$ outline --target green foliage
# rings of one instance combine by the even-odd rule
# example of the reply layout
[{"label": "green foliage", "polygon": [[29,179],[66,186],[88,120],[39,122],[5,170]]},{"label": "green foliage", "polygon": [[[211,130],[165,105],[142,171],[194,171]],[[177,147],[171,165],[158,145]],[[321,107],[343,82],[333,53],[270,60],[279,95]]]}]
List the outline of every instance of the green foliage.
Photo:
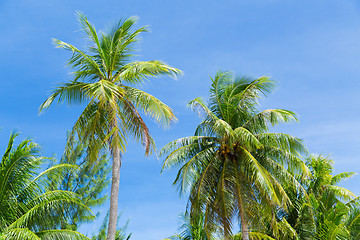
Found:
[{"label": "green foliage", "polygon": [[[260,232],[255,232],[253,231],[249,233],[250,239],[253,240],[277,240],[265,234]],[[233,237],[233,240],[241,240],[243,239],[241,235],[242,234],[238,234]]]},{"label": "green foliage", "polygon": [[182,224],[179,229],[180,232],[181,233],[170,237],[169,240],[215,240],[214,233],[215,232],[209,233],[210,232],[205,230],[205,218],[203,213],[196,214],[191,217],[187,214],[186,213],[181,215],[181,220]]},{"label": "green foliage", "polygon": [[269,133],[270,127],[282,123],[293,121],[297,119],[293,112],[281,109],[270,109],[262,111],[258,111],[260,97],[271,92],[275,82],[266,77],[252,79],[244,77],[236,78],[229,72],[218,72],[212,80],[212,85],[210,91],[210,98],[207,104],[199,97],[188,103],[191,108],[198,111],[203,120],[198,126],[194,136],[182,138],[169,143],[161,151],[161,155],[167,155],[162,168],[181,167],[174,182],[178,186],[180,193],[190,189],[189,206],[191,214],[204,211],[206,229],[212,229],[218,224],[222,227],[226,239],[230,238],[234,219],[239,219],[243,230],[243,237],[248,237],[249,225],[259,225],[266,215],[271,216],[275,207],[291,204],[282,184],[291,184],[296,188],[302,188],[291,172],[308,174],[308,169],[299,156],[306,151],[300,139],[281,133]]},{"label": "green foliage", "polygon": [[[314,239],[319,240],[328,239],[332,240],[345,239],[349,240],[360,239],[360,207],[358,199],[352,192],[344,188],[337,186],[340,181],[349,178],[355,174],[351,172],[344,172],[333,176],[333,161],[327,157],[311,155],[307,159],[306,163],[310,170],[310,175],[299,180],[306,191],[305,195],[290,188],[286,188],[293,204],[289,208],[289,212],[283,212],[283,219],[289,223],[296,233],[294,237],[287,239]],[[280,235],[285,236],[280,230]]]},{"label": "green foliage", "polygon": [[[105,240],[106,238],[107,227],[109,216],[109,211],[104,219],[102,224],[99,230],[98,234],[92,236],[91,240]],[[119,221],[118,221],[117,222],[117,228],[115,238],[115,240],[129,240],[131,236],[131,234],[126,234],[127,227],[128,225],[128,220],[125,225],[121,227],[119,225]],[[118,220],[120,219],[121,217],[121,213],[118,217]]]},{"label": "green foliage", "polygon": [[31,140],[26,140],[22,141],[16,146],[13,144],[17,134],[12,134],[0,164],[0,234],[7,239],[17,240],[34,239],[89,239],[79,233],[73,231],[53,229],[60,225],[60,223],[69,219],[68,210],[75,207],[81,209],[86,216],[91,216],[92,214],[89,208],[82,203],[78,196],[74,192],[60,190],[46,191],[49,183],[45,177],[49,174],[61,171],[65,168],[73,168],[73,165],[65,164],[56,165],[40,173],[38,173],[45,159],[39,155],[39,146]]},{"label": "green foliage", "polygon": [[349,172],[341,173],[333,176],[333,161],[322,156],[310,156],[307,163],[311,170],[312,174],[308,184],[308,192],[313,198],[314,217],[316,220],[316,232],[315,239],[327,239],[331,240],[344,239],[350,240],[359,239],[360,209],[359,203],[355,195],[351,191],[335,185],[341,181],[350,177],[355,173]]},{"label": "green foliage", "polygon": [[[82,144],[76,139],[74,135],[69,135],[66,148],[63,155],[59,161],[60,164],[70,164],[78,166],[76,170],[70,170],[66,169],[60,174],[56,173],[48,175],[49,179],[52,179],[52,183],[49,187],[50,190],[60,189],[61,190],[70,191],[78,194],[82,202],[90,208],[94,208],[103,204],[109,198],[102,193],[110,185],[109,174],[112,168],[108,165],[109,160],[105,154],[104,154],[94,161],[87,161],[85,149],[87,144]],[[74,209],[68,209],[70,216],[68,222],[61,222],[61,228],[66,229],[77,230],[81,223],[91,221],[95,219],[95,215],[90,216],[84,212],[82,208],[75,207]],[[62,180],[53,181],[54,179],[58,179],[61,178]]]}]

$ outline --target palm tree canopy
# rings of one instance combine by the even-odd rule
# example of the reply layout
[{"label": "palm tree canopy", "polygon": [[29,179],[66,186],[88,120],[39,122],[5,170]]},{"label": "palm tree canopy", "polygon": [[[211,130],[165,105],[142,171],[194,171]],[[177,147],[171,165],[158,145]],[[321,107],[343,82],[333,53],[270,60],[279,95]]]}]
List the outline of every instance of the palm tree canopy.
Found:
[{"label": "palm tree canopy", "polygon": [[334,162],[329,157],[325,157],[321,155],[312,155],[307,158],[307,164],[311,170],[311,174],[305,183],[307,186],[307,190],[312,199],[312,204],[315,221],[316,219],[315,239],[328,239],[332,240],[341,239],[360,239],[360,203],[358,197],[348,189],[338,186],[340,182],[354,175],[354,172],[344,172],[334,175],[333,174],[334,169],[333,166]]},{"label": "palm tree canopy", "polygon": [[190,102],[189,106],[196,110],[203,119],[195,131],[195,136],[182,138],[169,143],[161,151],[161,155],[166,155],[163,165],[163,169],[176,166],[180,168],[174,183],[178,185],[180,193],[190,189],[189,206],[192,211],[205,211],[205,219],[208,224],[217,222],[224,227],[225,236],[231,236],[232,220],[235,218],[255,221],[261,217],[255,217],[259,203],[263,206],[271,204],[279,205],[291,204],[281,184],[289,181],[301,189],[300,185],[291,172],[303,173],[308,174],[308,169],[299,156],[307,151],[300,140],[287,134],[269,132],[271,127],[281,123],[297,120],[296,116],[293,112],[282,109],[270,109],[258,112],[259,98],[270,93],[275,83],[267,77],[255,79],[244,77],[235,78],[230,72],[220,72],[212,79],[209,102],[205,103],[201,98],[197,98]]},{"label": "palm tree canopy", "polygon": [[331,191],[335,196],[338,200],[343,200],[348,201],[357,198],[355,194],[348,190],[339,186],[337,186],[341,181],[351,177],[357,173],[351,172],[343,172],[332,176],[334,170],[333,166],[334,162],[330,158],[319,155],[312,155],[307,158],[307,164],[311,172],[310,176],[306,180],[307,190],[309,194],[312,193],[318,198],[326,191]]},{"label": "palm tree canopy", "polygon": [[128,19],[119,21],[109,33],[101,32],[100,35],[83,14],[78,13],[78,18],[86,37],[91,42],[87,51],[83,51],[70,44],[54,39],[55,46],[71,51],[73,55],[67,63],[74,69],[72,81],[60,84],[40,107],[40,112],[48,108],[56,99],[58,103],[65,102],[71,104],[87,102],[87,106],[75,124],[73,130],[77,132],[80,139],[87,140],[90,144],[88,149],[90,156],[95,157],[102,148],[107,146],[111,149],[115,146],[120,147],[124,152],[126,144],[126,135],[129,133],[142,143],[145,147],[145,155],[150,154],[154,149],[154,142],[144,121],[140,115],[138,109],[158,122],[166,126],[176,119],[171,108],[150,94],[134,87],[134,84],[143,83],[145,79],[160,75],[169,75],[174,77],[182,72],[158,60],[148,61],[132,61],[134,54],[134,47],[139,39],[139,34],[147,31],[146,26],[133,30],[137,20],[136,16]]}]

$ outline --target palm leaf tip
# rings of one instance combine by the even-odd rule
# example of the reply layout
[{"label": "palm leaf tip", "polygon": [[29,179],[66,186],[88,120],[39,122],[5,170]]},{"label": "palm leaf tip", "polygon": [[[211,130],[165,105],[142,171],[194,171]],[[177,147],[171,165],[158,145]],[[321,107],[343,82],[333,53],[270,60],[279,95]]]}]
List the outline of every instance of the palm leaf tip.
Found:
[{"label": "palm leaf tip", "polygon": [[47,99],[39,106],[38,112],[40,115],[43,111],[48,109],[54,100],[55,98],[51,96]]},{"label": "palm leaf tip", "polygon": [[52,42],[55,46],[57,48],[63,48],[67,50],[72,50],[67,46],[65,45],[68,45],[64,42],[58,39],[52,38]]}]

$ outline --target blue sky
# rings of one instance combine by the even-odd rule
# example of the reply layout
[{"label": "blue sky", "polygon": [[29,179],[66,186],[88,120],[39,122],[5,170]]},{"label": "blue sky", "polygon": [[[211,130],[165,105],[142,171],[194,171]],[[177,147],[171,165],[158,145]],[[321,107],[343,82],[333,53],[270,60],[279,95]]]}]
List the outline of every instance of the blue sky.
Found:
[{"label": "blue sky", "polygon": [[[37,111],[50,89],[58,83],[71,79],[70,70],[64,64],[70,56],[68,52],[53,47],[51,38],[57,38],[81,47],[85,46],[74,11],[82,11],[98,29],[107,29],[117,20],[135,15],[140,17],[139,26],[150,25],[151,33],[143,34],[138,60],[160,59],[184,71],[184,75],[175,80],[164,78],[153,79],[141,88],[155,95],[173,108],[179,121],[166,131],[149,121],[149,126],[159,148],[175,138],[192,135],[198,120],[196,114],[185,108],[187,102],[198,96],[207,97],[211,77],[219,69],[228,70],[257,77],[264,75],[272,77],[279,83],[276,91],[261,103],[263,108],[283,108],[295,111],[300,117],[300,122],[282,127],[274,130],[287,132],[303,139],[311,152],[329,154],[335,161],[336,172],[349,171],[360,172],[358,149],[360,144],[360,83],[359,79],[360,61],[360,7],[358,1],[310,0],[299,1],[271,0],[199,1],[154,0],[150,1],[107,1],[79,0],[75,1],[21,0],[16,1],[2,0],[0,4],[0,53],[1,86],[0,91],[0,143],[3,150],[12,129],[22,132],[21,138],[31,137],[42,146],[44,155],[61,155],[64,146],[66,131],[71,128],[82,107],[56,106],[39,116]],[[121,174],[119,209],[124,211],[123,220],[130,219],[128,231],[133,233],[133,240],[159,240],[175,233],[178,226],[178,214],[185,209],[186,199],[181,199],[172,184],[176,171],[170,171],[160,175],[161,161],[154,157],[144,158],[142,147],[131,141],[124,157]],[[360,195],[359,176],[355,176],[343,185]],[[98,223],[82,226],[81,231],[91,234],[97,229]],[[100,209],[105,213],[107,205]]]}]

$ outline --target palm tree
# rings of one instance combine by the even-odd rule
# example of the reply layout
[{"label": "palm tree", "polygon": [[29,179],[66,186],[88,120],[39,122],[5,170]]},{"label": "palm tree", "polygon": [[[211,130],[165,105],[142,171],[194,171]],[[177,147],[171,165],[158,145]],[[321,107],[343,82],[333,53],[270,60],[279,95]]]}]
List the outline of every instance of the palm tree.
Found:
[{"label": "palm tree", "polygon": [[56,98],[60,102],[64,101],[69,104],[86,102],[87,105],[74,125],[73,130],[82,142],[88,141],[88,157],[93,162],[101,149],[109,149],[113,158],[109,224],[107,240],[114,240],[116,229],[121,156],[126,147],[126,138],[128,134],[141,141],[145,148],[145,155],[152,153],[155,147],[154,142],[150,135],[149,130],[140,114],[138,109],[158,122],[167,125],[176,119],[171,109],[158,99],[151,95],[132,86],[141,83],[147,78],[159,75],[167,75],[176,76],[182,72],[177,69],[169,66],[159,61],[137,61],[131,62],[133,56],[134,46],[140,33],[147,31],[145,27],[133,30],[137,18],[132,17],[115,25],[111,32],[98,34],[94,26],[90,24],[84,15],[78,13],[78,17],[86,36],[90,42],[87,52],[80,50],[74,46],[59,40],[53,40],[58,47],[73,52],[68,64],[74,69],[74,80],[61,84],[40,107],[40,111],[49,107]]},{"label": "palm tree", "polygon": [[[333,176],[333,161],[327,157],[319,155],[311,155],[306,158],[306,163],[310,171],[309,176],[296,176],[305,191],[301,192],[286,184],[283,186],[292,203],[286,211],[279,209],[277,213],[277,222],[280,226],[278,229],[278,239],[284,239],[295,240],[299,239],[306,240],[310,240],[314,239],[319,240],[327,239],[332,240],[344,239],[349,240],[356,240],[360,239],[360,205],[359,198],[353,193],[347,189],[336,185],[342,181],[354,175],[354,172],[343,172]],[[271,230],[262,229],[266,233],[271,234]]]},{"label": "palm tree", "polygon": [[333,176],[333,161],[326,157],[319,155],[312,155],[307,158],[306,162],[310,170],[310,175],[306,178],[299,180],[306,190],[308,198],[303,195],[291,193],[288,194],[294,203],[289,212],[284,216],[297,233],[299,239],[327,239],[331,240],[340,239],[360,239],[360,204],[359,200],[354,193],[343,187],[337,186],[340,182],[356,174],[352,172],[342,172]]},{"label": "palm tree", "polygon": [[89,239],[78,232],[67,230],[61,230],[53,229],[62,224],[61,222],[69,220],[68,210],[75,207],[80,208],[90,217],[92,214],[89,208],[82,204],[78,196],[72,192],[56,190],[52,191],[44,191],[49,183],[46,178],[49,173],[60,172],[65,168],[73,168],[74,166],[67,164],[56,165],[37,175],[38,170],[45,159],[39,155],[39,149],[38,145],[30,140],[21,141],[18,146],[14,147],[14,140],[18,134],[12,134],[5,152],[0,163],[0,239],[24,240],[69,239]]},{"label": "palm tree", "polygon": [[[230,73],[219,71],[212,80],[209,103],[207,104],[200,98],[193,99],[189,104],[192,108],[198,109],[203,119],[195,131],[195,136],[185,137],[171,142],[162,148],[160,155],[167,155],[162,168],[181,167],[174,182],[182,193],[190,188],[189,203],[190,213],[204,211],[207,228],[218,223],[223,227],[223,231],[226,239],[231,239],[232,220],[236,218],[240,220],[242,239],[248,240],[252,224],[258,224],[265,214],[271,214],[273,208],[290,203],[281,183],[289,182],[301,187],[287,169],[300,172],[308,170],[305,165],[299,158],[300,154],[307,151],[299,139],[283,133],[269,133],[269,127],[284,122],[296,120],[296,116],[293,112],[281,109],[270,109],[258,112],[259,102],[260,95],[269,93],[275,83],[267,77],[252,79],[244,77],[236,78]],[[258,213],[259,206],[263,207],[262,216]]]},{"label": "palm tree", "polygon": [[304,179],[304,185],[306,185],[308,194],[313,194],[317,198],[321,198],[322,195],[328,190],[334,193],[334,196],[339,200],[343,200],[348,201],[357,197],[350,191],[343,187],[337,186],[341,181],[351,177],[356,174],[353,172],[343,172],[336,175],[332,175],[334,170],[333,166],[334,162],[330,159],[321,155],[311,155],[307,158],[306,162],[311,172],[308,178]]}]

